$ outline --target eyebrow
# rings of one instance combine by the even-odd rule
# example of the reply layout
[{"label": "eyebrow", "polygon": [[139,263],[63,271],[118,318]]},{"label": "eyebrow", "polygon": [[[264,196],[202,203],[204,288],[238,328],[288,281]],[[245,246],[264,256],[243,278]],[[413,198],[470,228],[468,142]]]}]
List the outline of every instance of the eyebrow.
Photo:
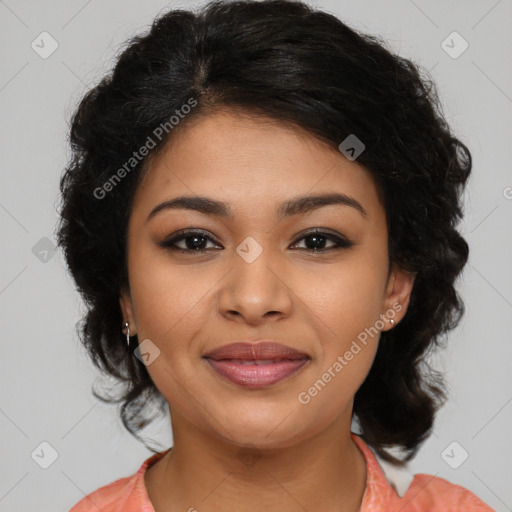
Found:
[{"label": "eyebrow", "polygon": [[[341,193],[326,193],[328,194],[310,195],[304,195],[293,198],[282,203],[278,208],[278,218],[282,219],[293,215],[304,214],[325,206],[332,205],[340,205],[352,207],[358,211],[364,217],[369,216],[364,208],[356,199]],[[233,219],[233,214],[230,207],[227,203],[202,196],[180,196],[162,203],[153,208],[146,220],[146,222],[164,210],[175,209],[181,209],[197,211],[201,213],[229,219]]]}]

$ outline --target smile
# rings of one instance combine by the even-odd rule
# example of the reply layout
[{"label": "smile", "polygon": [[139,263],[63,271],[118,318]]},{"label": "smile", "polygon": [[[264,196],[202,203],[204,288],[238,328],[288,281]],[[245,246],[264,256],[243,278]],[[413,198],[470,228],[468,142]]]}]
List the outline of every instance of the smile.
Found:
[{"label": "smile", "polygon": [[227,359],[215,360],[210,358],[206,358],[209,364],[217,374],[240,386],[248,388],[259,388],[271,386],[288,378],[300,371],[310,360],[307,356],[299,359],[281,359],[247,360]]}]

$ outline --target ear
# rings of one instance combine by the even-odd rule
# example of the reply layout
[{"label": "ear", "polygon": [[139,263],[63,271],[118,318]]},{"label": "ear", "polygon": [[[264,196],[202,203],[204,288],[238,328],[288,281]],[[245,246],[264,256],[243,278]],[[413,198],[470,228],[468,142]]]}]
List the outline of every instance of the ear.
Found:
[{"label": "ear", "polygon": [[[385,297],[382,314],[385,321],[385,325],[383,331],[389,330],[398,324],[405,315],[409,305],[410,297],[413,287],[416,274],[405,270],[394,265],[388,278]],[[394,319],[394,324],[389,320]]]},{"label": "ear", "polygon": [[133,304],[131,299],[131,295],[129,291],[125,289],[123,289],[120,294],[119,302],[123,318],[123,333],[126,334],[127,332],[124,323],[129,322],[130,336],[136,335],[136,325],[135,318],[133,310]]}]

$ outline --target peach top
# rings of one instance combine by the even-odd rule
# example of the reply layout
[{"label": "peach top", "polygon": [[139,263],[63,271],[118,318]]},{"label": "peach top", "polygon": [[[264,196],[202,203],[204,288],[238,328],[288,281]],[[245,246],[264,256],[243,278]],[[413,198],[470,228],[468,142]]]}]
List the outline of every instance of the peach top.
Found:
[{"label": "peach top", "polygon": [[[367,482],[361,505],[360,512],[495,512],[491,508],[470,491],[461,486],[453,484],[441,478],[425,474],[415,474],[407,489],[400,495],[386,478],[373,452],[358,435],[351,433],[351,437],[362,453],[366,461],[367,469]],[[146,459],[135,474],[117,480],[87,495],[68,512],[155,512],[145,487],[144,476],[146,470],[166,454],[169,450],[154,454]]]}]

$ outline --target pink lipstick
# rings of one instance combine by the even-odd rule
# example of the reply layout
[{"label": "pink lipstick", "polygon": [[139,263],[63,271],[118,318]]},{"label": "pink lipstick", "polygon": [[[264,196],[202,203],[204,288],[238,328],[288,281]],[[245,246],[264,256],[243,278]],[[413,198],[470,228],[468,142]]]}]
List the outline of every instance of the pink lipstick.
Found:
[{"label": "pink lipstick", "polygon": [[222,346],[207,353],[204,357],[213,369],[220,375],[234,383],[247,388],[259,388],[271,386],[297,373],[310,359],[308,355],[285,345],[268,341],[263,341],[256,343],[237,342]]}]

